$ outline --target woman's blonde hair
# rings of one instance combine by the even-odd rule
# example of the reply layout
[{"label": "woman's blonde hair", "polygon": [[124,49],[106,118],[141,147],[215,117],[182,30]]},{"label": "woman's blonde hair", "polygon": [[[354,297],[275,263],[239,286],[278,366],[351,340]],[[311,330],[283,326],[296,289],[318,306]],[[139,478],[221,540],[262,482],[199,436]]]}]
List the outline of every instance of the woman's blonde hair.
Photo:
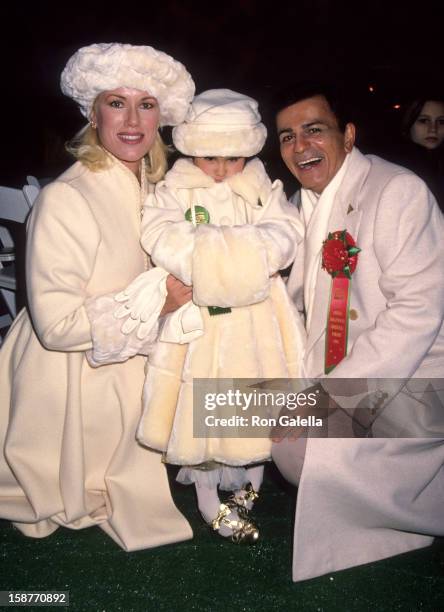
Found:
[{"label": "woman's blonde hair", "polygon": [[[98,135],[97,130],[92,128],[91,125],[87,125],[74,136],[75,137],[66,143],[66,150],[78,160],[84,164],[92,171],[99,171],[110,165],[110,158],[106,151],[101,144]],[[155,183],[162,179],[167,169],[167,156],[168,148],[163,142],[159,133],[157,133],[153,146],[145,157],[146,161],[146,178],[150,183]]]}]

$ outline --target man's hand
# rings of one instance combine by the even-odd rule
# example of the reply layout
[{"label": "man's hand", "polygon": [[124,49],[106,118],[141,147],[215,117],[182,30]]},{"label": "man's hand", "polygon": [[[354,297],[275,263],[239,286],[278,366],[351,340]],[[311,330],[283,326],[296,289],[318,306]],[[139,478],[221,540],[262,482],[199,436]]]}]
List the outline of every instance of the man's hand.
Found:
[{"label": "man's hand", "polygon": [[175,311],[186,303],[192,299],[192,287],[184,284],[170,273],[166,280],[166,284],[167,294],[165,302],[159,316],[163,316]]}]

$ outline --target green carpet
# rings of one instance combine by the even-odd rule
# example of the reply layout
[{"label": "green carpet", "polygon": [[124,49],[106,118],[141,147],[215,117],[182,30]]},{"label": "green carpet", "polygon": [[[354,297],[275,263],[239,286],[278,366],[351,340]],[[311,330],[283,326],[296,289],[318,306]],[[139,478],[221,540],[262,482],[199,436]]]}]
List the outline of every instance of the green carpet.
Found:
[{"label": "green carpet", "polygon": [[270,464],[263,490],[255,515],[261,530],[261,541],[255,546],[237,546],[210,532],[202,522],[197,512],[192,488],[174,484],[173,491],[177,504],[192,524],[195,535],[193,540],[180,544],[131,553],[122,552],[98,527],[75,532],[61,528],[51,536],[42,540],[25,538],[7,522],[0,520],[0,590],[69,590],[71,611],[188,611],[231,612],[287,610],[322,612],[378,611],[426,611],[437,612],[444,609],[444,547],[442,541],[429,548],[296,584],[291,581],[292,526],[294,511],[294,492],[285,486]]}]

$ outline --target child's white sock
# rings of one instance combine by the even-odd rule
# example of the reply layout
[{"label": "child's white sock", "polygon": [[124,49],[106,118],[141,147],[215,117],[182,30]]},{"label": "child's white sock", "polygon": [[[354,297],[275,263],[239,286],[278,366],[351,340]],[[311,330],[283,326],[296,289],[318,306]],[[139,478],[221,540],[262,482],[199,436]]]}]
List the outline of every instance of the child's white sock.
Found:
[{"label": "child's white sock", "polygon": [[246,472],[249,480],[254,490],[257,492],[259,491],[263,481],[264,465],[262,464],[247,469]]},{"label": "child's white sock", "polygon": [[[217,488],[210,488],[198,485],[198,483],[195,483],[196,492],[198,503],[198,507],[205,521],[209,524],[216,518],[219,512],[221,502],[218,496]],[[221,524],[219,530],[220,536],[229,537],[234,533],[227,525]],[[238,516],[235,510],[232,510],[227,517],[230,520],[237,520]]]},{"label": "child's white sock", "polygon": [[218,496],[217,488],[208,488],[195,483],[198,505],[198,507],[206,522],[210,523],[217,516],[221,502]]}]

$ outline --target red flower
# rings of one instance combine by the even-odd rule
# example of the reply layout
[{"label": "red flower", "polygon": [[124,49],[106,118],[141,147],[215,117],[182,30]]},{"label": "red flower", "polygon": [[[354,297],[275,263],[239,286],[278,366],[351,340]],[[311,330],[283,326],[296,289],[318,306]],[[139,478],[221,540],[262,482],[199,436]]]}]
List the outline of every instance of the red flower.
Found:
[{"label": "red flower", "polygon": [[322,268],[326,270],[332,277],[344,277],[351,278],[351,274],[355,271],[357,263],[358,255],[361,249],[357,247],[355,241],[346,230],[329,233],[327,240],[323,241],[322,258]]}]

